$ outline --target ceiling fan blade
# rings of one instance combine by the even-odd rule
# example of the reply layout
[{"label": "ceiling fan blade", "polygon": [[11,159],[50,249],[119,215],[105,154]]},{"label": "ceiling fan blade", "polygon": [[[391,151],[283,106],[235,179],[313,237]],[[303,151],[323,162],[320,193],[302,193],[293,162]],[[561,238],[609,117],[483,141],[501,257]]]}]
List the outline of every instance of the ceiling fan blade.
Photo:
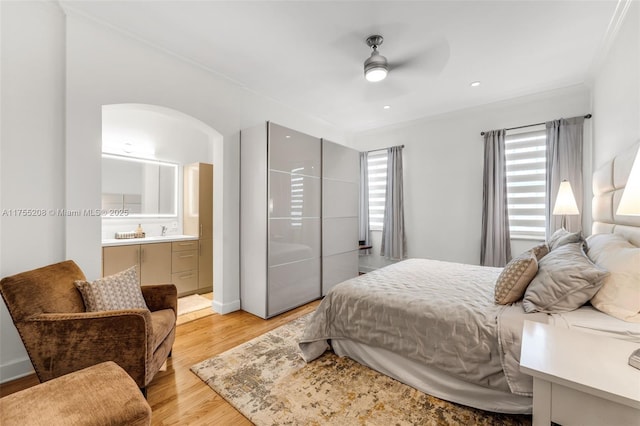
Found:
[{"label": "ceiling fan blade", "polygon": [[447,64],[450,57],[450,46],[446,39],[440,39],[426,48],[406,56],[405,58],[390,61],[390,71],[412,69],[410,70],[418,71],[423,74],[433,75],[437,75],[441,73]]},{"label": "ceiling fan blade", "polygon": [[420,59],[416,57],[412,57],[410,58],[406,58],[389,62],[389,66],[390,70],[395,70],[404,69],[409,67],[413,67],[418,65],[425,60],[424,59]]},{"label": "ceiling fan blade", "polygon": [[347,59],[352,63],[362,64],[370,54],[371,49],[365,44],[365,38],[360,31],[350,31],[349,33],[343,34],[330,41],[331,45]]}]

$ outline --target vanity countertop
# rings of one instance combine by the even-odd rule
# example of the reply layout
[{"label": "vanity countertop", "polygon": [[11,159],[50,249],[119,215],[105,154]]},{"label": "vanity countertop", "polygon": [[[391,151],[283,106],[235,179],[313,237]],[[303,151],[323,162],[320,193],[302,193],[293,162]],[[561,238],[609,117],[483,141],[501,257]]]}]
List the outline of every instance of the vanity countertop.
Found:
[{"label": "vanity countertop", "polygon": [[116,246],[138,244],[160,243],[165,242],[169,242],[191,240],[198,240],[198,237],[186,235],[168,235],[164,236],[156,236],[141,238],[117,239],[102,239],[102,247]]}]

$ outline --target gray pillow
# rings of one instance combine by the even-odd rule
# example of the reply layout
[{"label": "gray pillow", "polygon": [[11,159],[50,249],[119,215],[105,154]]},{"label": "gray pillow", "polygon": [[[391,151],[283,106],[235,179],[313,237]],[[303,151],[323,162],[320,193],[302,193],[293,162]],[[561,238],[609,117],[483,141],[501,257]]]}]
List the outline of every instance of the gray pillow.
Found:
[{"label": "gray pillow", "polygon": [[571,233],[563,228],[559,228],[561,229],[556,230],[550,238],[548,244],[549,250],[553,250],[557,248],[566,244],[581,242],[583,241],[583,237],[581,231]]},{"label": "gray pillow", "polygon": [[565,244],[552,250],[539,261],[537,274],[526,289],[523,302],[524,310],[529,313],[534,312],[541,312],[550,313],[571,311],[577,309],[593,297],[600,288],[608,272],[592,263],[582,249],[583,242]]}]

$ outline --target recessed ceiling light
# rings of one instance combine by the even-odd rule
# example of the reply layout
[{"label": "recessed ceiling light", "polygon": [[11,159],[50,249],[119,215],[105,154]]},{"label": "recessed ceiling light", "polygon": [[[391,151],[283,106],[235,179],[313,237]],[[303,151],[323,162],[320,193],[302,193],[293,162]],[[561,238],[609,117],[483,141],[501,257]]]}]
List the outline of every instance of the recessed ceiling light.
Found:
[{"label": "recessed ceiling light", "polygon": [[481,82],[479,81],[475,81],[471,83],[470,84],[471,87],[476,87],[480,86]]},{"label": "recessed ceiling light", "polygon": [[389,109],[392,107],[389,105],[384,105],[383,108],[384,109],[388,110]]},{"label": "recessed ceiling light", "polygon": [[289,135],[284,136],[288,139],[292,137]]}]

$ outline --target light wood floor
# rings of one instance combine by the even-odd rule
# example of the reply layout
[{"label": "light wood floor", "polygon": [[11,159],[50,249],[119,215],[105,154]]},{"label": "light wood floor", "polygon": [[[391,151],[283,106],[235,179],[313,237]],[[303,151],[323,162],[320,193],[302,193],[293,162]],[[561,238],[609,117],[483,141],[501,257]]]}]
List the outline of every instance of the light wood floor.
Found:
[{"label": "light wood floor", "polygon": [[[213,309],[209,307],[209,308],[179,315],[177,319],[177,325],[185,324],[185,323],[204,317],[208,316],[214,313]],[[213,300],[213,293],[207,293],[205,294],[201,294],[199,295],[208,299]]]},{"label": "light wood floor", "polygon": [[[148,401],[153,410],[152,425],[251,425],[251,423],[189,370],[191,366],[254,338],[314,310],[320,301],[316,301],[268,320],[263,320],[250,314],[240,311],[225,315],[214,314],[178,326],[172,356],[168,362],[167,371],[159,372],[148,387]],[[36,385],[38,379],[33,375],[0,386],[0,397]]]}]

